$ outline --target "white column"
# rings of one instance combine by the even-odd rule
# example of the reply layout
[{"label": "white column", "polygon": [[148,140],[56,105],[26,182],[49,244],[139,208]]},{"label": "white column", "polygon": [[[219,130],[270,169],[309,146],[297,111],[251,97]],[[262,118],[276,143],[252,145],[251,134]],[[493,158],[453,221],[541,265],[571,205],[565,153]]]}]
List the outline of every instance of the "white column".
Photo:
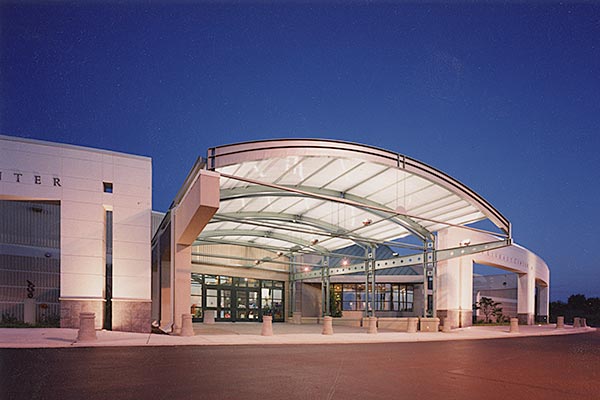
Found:
[{"label": "white column", "polygon": [[537,315],[541,317],[546,317],[547,322],[549,318],[549,286],[538,286],[538,306]]},{"label": "white column", "polygon": [[518,275],[518,306],[517,310],[519,323],[529,325],[534,324],[535,300],[535,277],[533,271],[533,267],[529,267],[530,271],[529,273],[521,274]]}]

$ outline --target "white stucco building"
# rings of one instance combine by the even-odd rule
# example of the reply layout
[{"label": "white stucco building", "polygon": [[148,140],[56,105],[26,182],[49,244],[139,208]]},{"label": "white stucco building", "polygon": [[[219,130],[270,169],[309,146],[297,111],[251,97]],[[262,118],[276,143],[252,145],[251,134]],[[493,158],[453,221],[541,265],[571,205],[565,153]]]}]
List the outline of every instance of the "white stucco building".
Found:
[{"label": "white stucco building", "polygon": [[[471,325],[473,313],[473,263],[489,265],[517,274],[515,307],[522,324],[548,318],[549,269],[540,257],[512,242],[510,222],[498,210],[469,187],[433,167],[406,156],[383,149],[339,141],[294,139],[261,141],[213,147],[195,163],[167,213],[151,213],[151,162],[149,158],[74,146],[0,136],[0,221],[5,221],[0,232],[0,287],[12,290],[0,307],[18,314],[25,305],[28,283],[47,281],[54,288],[39,298],[51,309],[52,290],[59,291],[56,301],[62,326],[76,326],[79,311],[95,311],[98,328],[147,332],[153,319],[166,331],[179,333],[183,314],[191,314],[197,322],[213,316],[219,321],[261,321],[264,315],[272,315],[274,321],[317,322],[325,315],[339,316],[350,324],[367,316],[388,320],[401,317],[446,317],[453,327]],[[35,232],[46,229],[47,243],[19,228],[29,226]],[[494,228],[491,232],[477,228],[478,221],[488,220]],[[42,294],[43,287],[34,287],[34,297]]]}]

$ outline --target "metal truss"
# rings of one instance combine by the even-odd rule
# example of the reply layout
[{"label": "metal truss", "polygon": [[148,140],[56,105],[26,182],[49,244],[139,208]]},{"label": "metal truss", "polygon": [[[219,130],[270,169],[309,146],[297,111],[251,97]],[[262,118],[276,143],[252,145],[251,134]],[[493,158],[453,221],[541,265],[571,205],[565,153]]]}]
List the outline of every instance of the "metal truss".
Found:
[{"label": "metal truss", "polygon": [[[381,270],[404,266],[414,266],[437,262],[460,257],[465,255],[478,253],[508,246],[512,243],[511,239],[507,239],[497,241],[461,247],[439,250],[433,250],[429,252],[397,257],[381,260],[374,261],[374,270]],[[366,272],[367,268],[365,264],[356,264],[328,269],[329,276],[344,275],[362,272]],[[293,274],[293,280],[302,280],[320,278],[322,275],[321,269]]]},{"label": "metal truss", "polygon": [[432,233],[422,226],[410,218],[395,211],[382,204],[357,196],[351,194],[333,190],[306,186],[289,186],[272,184],[226,174],[220,174],[226,178],[243,181],[257,185],[248,187],[228,189],[221,190],[221,201],[240,198],[272,196],[282,197],[286,196],[297,197],[306,197],[313,198],[345,204],[362,209],[375,215],[389,219],[392,222],[401,226],[409,232],[422,239],[428,239],[432,237]]}]

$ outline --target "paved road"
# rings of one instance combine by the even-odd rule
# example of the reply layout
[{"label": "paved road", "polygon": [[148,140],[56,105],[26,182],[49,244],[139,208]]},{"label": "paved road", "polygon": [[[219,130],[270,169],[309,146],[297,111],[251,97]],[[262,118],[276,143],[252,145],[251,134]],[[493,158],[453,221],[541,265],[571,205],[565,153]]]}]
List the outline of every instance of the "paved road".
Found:
[{"label": "paved road", "polygon": [[106,348],[34,349],[0,349],[0,399],[280,399],[541,399],[600,399],[600,332],[560,336],[489,340],[355,345],[241,346],[205,346]]}]

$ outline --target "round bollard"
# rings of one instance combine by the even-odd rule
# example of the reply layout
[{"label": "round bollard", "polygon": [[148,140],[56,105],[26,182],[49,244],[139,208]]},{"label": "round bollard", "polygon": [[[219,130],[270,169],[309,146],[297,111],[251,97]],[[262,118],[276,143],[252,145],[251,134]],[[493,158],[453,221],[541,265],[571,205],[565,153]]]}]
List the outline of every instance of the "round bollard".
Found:
[{"label": "round bollard", "polygon": [[447,332],[451,332],[451,325],[450,318],[446,317],[444,317],[443,320],[442,332],[449,333]]},{"label": "round bollard", "polygon": [[95,328],[95,313],[91,312],[81,312],[79,315],[80,325],[77,338],[77,341],[93,341],[97,339]]},{"label": "round bollard", "polygon": [[580,318],[580,327],[585,328],[587,328],[587,322],[586,318]]},{"label": "round bollard", "polygon": [[574,317],[573,328],[580,328],[581,326],[580,322],[580,318],[578,317]]},{"label": "round bollard", "polygon": [[206,324],[215,324],[215,322],[216,310],[206,310],[204,313],[203,323]]},{"label": "round bollard", "polygon": [[510,321],[510,329],[509,333],[519,333],[519,329],[518,318],[511,318]]},{"label": "round bollard", "polygon": [[557,322],[556,329],[564,329],[564,316],[558,316],[557,318]]},{"label": "round bollard", "polygon": [[292,316],[292,320],[293,324],[298,324],[298,325],[302,324],[302,316],[301,312],[293,312]]},{"label": "round bollard", "polygon": [[407,332],[410,333],[415,333],[417,332],[418,324],[418,318],[413,317],[409,317],[411,318],[408,318],[408,323]]},{"label": "round bollard", "polygon": [[181,329],[180,336],[194,336],[194,333],[192,323],[192,315],[190,314],[182,314],[182,325]]},{"label": "round bollard", "polygon": [[333,333],[333,328],[332,324],[333,318],[330,316],[325,316],[323,320],[323,327],[322,334],[325,335],[332,335]]},{"label": "round bollard", "polygon": [[375,317],[369,317],[368,320],[368,334],[377,334],[377,318]]},{"label": "round bollard", "polygon": [[261,334],[263,336],[273,336],[272,321],[272,316],[263,316],[263,320]]}]

